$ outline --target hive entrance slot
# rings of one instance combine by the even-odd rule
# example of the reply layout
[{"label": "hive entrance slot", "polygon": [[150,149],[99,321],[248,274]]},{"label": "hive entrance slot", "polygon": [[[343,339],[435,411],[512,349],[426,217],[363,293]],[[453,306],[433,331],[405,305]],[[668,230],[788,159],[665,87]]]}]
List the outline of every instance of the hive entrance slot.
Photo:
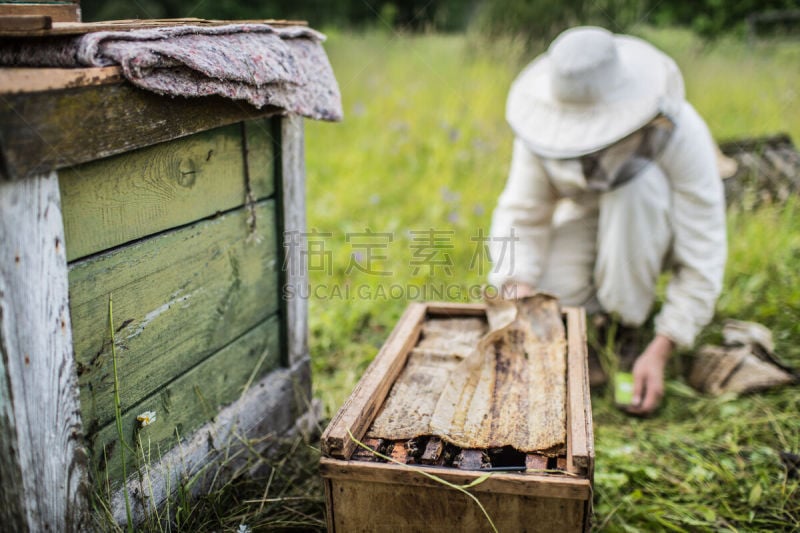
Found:
[{"label": "hive entrance slot", "polygon": [[526,454],[508,446],[486,450],[464,449],[446,442],[435,436],[421,436],[412,439],[400,440],[366,438],[361,442],[367,448],[361,447],[353,453],[351,460],[356,461],[385,463],[390,461],[404,464],[451,468],[463,470],[520,472],[531,471],[566,471],[566,457],[562,455],[557,457],[548,457],[537,453]]},{"label": "hive entrance slot", "polygon": [[491,461],[491,466],[495,468],[508,467],[525,467],[525,461],[526,455],[509,446],[487,450]]}]

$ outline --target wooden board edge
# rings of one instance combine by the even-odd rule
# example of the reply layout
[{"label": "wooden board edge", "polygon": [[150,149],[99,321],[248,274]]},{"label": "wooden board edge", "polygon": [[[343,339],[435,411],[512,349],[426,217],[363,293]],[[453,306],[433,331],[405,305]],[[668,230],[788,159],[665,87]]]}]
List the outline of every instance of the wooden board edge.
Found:
[{"label": "wooden board edge", "polygon": [[587,533],[591,531],[593,526],[593,498],[591,497],[584,503],[583,512],[583,532]]},{"label": "wooden board edge", "polygon": [[426,302],[428,316],[435,317],[471,316],[485,316],[486,310],[486,305],[482,303],[464,303],[442,302]]},{"label": "wooden board edge", "polygon": [[[273,170],[276,174],[274,188],[280,199],[278,207],[277,228],[278,257],[283,259],[280,274],[281,305],[286,318],[284,344],[286,352],[286,364],[290,365],[305,358],[309,354],[308,341],[308,299],[301,296],[309,283],[308,273],[303,261],[307,248],[306,238],[305,167],[304,123],[302,117],[297,115],[286,115],[275,121],[279,123],[273,127],[281,129],[274,137],[278,139],[280,146],[274,146],[274,153],[280,157]],[[286,243],[287,235],[299,242]]]},{"label": "wooden board edge", "polygon": [[[462,485],[472,482],[485,474],[480,471],[466,471],[448,468],[435,468],[415,465],[409,466],[390,464],[340,460],[332,458],[322,457],[320,461],[320,473],[323,479],[330,480],[343,479],[343,480],[431,487],[445,487],[440,483],[427,477],[420,472],[430,473],[452,483]],[[476,493],[486,492],[577,500],[585,501],[592,497],[591,485],[588,479],[568,476],[550,476],[542,474],[504,474],[492,473],[487,479],[469,490]]]},{"label": "wooden board edge", "polygon": [[328,533],[335,533],[335,519],[334,515],[335,511],[334,498],[332,482],[330,479],[323,479],[323,483],[326,509],[326,525]]},{"label": "wooden board edge", "polygon": [[[207,27],[234,24],[268,24],[275,27],[308,26],[307,21],[297,20],[263,19],[241,20],[224,20],[191,18],[157,19],[130,19],[90,22],[80,22],[80,8],[73,4],[70,9],[61,8],[51,11],[39,10],[32,13],[52,16],[52,28],[39,30],[23,31],[0,31],[0,37],[39,37],[69,35],[81,35],[94,32],[105,31],[127,31],[139,29],[193,25]],[[0,14],[17,14],[31,13],[28,3],[28,11],[18,9],[5,11],[0,9]]]},{"label": "wooden board edge", "polygon": [[[583,386],[583,400],[585,417],[586,429],[587,461],[587,476],[592,483],[594,479],[595,456],[592,403],[591,402],[591,394],[588,371],[588,355],[584,360],[584,366],[585,366]],[[582,309],[581,317],[583,336],[584,334],[583,345],[586,350],[586,314]]]},{"label": "wooden board edge", "polygon": [[[169,141],[203,131],[244,121],[285,114],[284,110],[269,105],[259,109],[246,102],[227,99],[213,95],[198,97],[171,97],[142,90],[128,83],[115,83],[99,86],[88,86],[56,91],[7,95],[0,100],[0,180],[15,180]],[[93,124],[93,128],[75,128],[71,116],[82,116],[83,120]],[[58,110],[70,110],[63,113]]]},{"label": "wooden board edge", "polygon": [[0,427],[4,432],[0,437],[4,452],[0,458],[0,471],[4,476],[0,493],[5,498],[0,516],[13,529],[16,525],[24,531],[82,531],[87,525],[88,495],[87,469],[69,305],[68,278],[60,195],[56,173],[52,172],[20,182],[0,182],[0,240],[3,244],[0,259],[0,378]]},{"label": "wooden board edge", "polygon": [[567,323],[567,427],[568,431],[567,442],[567,466],[570,472],[580,472],[589,469],[590,456],[588,443],[589,439],[588,430],[590,422],[587,423],[586,398],[588,391],[588,372],[585,330],[585,312],[583,308],[565,307],[564,311]]},{"label": "wooden board edge", "polygon": [[32,93],[126,82],[120,66],[109,66],[107,67],[68,68],[0,67],[0,94],[5,95],[23,93]]},{"label": "wooden board edge", "polygon": [[323,454],[334,457],[349,459],[357,445],[349,438],[348,431],[357,439],[361,439],[376,415],[395,380],[403,368],[410,350],[416,344],[427,310],[427,304],[412,302],[408,306],[383,346],[365,372],[352,393],[339,410],[323,433],[321,443]]},{"label": "wooden board edge", "polygon": [[[70,2],[72,3],[50,4],[28,3],[22,3],[0,4],[0,16],[40,15],[49,17],[54,25],[61,24],[80,24],[81,18],[81,10],[78,2]],[[0,36],[14,36],[27,35],[32,32],[25,31],[3,30],[0,34]],[[45,30],[33,30],[33,33],[38,34],[49,31],[50,29]]]},{"label": "wooden board edge", "polygon": [[566,464],[569,472],[579,472],[581,469],[580,465],[576,463],[575,451],[576,431],[576,418],[573,414],[574,405],[573,400],[572,382],[573,378],[571,370],[575,358],[573,352],[576,349],[570,341],[570,329],[574,327],[573,310],[569,309],[562,309],[567,332],[567,364],[566,379],[567,387],[566,410]]}]

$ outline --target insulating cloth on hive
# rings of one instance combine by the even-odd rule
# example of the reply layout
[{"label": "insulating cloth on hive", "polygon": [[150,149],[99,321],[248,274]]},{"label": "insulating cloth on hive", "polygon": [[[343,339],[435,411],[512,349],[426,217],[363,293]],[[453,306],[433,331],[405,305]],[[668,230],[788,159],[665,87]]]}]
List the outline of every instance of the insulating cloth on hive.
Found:
[{"label": "insulating cloth on hive", "polygon": [[138,87],[161,94],[192,97],[211,95],[246,101],[260,108],[269,104],[313,119],[340,120],[342,116],[340,92],[328,59],[321,45],[324,35],[305,27],[274,28],[266,24],[232,24],[221,26],[178,26],[127,31],[100,31],[78,36],[44,38],[36,40],[7,40],[0,44],[0,65],[11,66],[68,67],[96,67],[120,65],[126,79]]},{"label": "insulating cloth on hive", "polygon": [[422,339],[410,355],[406,366],[398,378],[368,433],[369,437],[402,440],[424,435],[434,435],[463,448],[480,449],[511,446],[520,451],[556,454],[564,450],[566,434],[566,343],[565,330],[557,300],[549,295],[539,294],[519,300],[487,299],[488,333],[485,324],[476,319],[447,319],[429,320],[423,325]]}]

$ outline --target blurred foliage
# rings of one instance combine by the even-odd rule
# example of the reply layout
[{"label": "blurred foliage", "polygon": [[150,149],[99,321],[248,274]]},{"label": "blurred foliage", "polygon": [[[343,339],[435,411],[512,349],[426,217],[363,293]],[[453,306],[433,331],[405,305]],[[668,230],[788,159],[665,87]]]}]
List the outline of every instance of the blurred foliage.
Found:
[{"label": "blurred foliage", "polygon": [[[169,18],[192,17],[238,20],[271,18],[308,20],[313,27],[382,27],[415,31],[451,31],[471,28],[490,37],[506,36],[521,37],[529,45],[540,45],[548,42],[563,29],[578,24],[596,24],[620,33],[639,23],[663,26],[683,25],[708,38],[715,38],[730,30],[743,30],[749,14],[800,8],[800,0],[564,0],[557,3],[545,0],[271,0],[264,2],[249,0],[116,0],[83,0],[82,9],[86,21],[132,18]],[[786,21],[778,20],[768,25],[781,28]],[[794,19],[794,28],[797,32],[798,21]]]},{"label": "blurred foliage", "polygon": [[482,34],[492,38],[507,36],[518,38],[530,47],[543,47],[562,31],[571,26],[589,24],[605,27],[617,33],[623,32],[647,16],[647,3],[639,0],[565,0],[556,4],[543,0],[493,0],[482,2],[476,12],[472,26]]},{"label": "blurred foliage", "polygon": [[[786,10],[800,10],[800,1],[796,0],[672,0],[660,3],[650,0],[653,5],[653,11],[649,22],[662,26],[678,24],[691,27],[697,33],[705,37],[715,38],[730,30],[743,30],[745,21],[748,15]],[[794,31],[797,32],[798,21],[794,20]]]},{"label": "blurred foliage", "polygon": [[[529,44],[547,43],[565,28],[580,24],[599,25],[617,33],[622,33],[637,25],[646,24],[664,27],[678,25],[688,27],[706,39],[715,39],[731,31],[743,33],[747,17],[754,14],[800,9],[800,1],[794,0],[565,0],[556,4],[543,0],[486,0],[480,4],[473,22],[474,26],[489,36],[506,35],[522,36]],[[778,29],[799,31],[799,20],[783,20],[779,19],[762,25],[766,31]]]},{"label": "blurred foliage", "polygon": [[83,19],[89,21],[134,18],[172,18],[193,17],[230,20],[262,19],[266,18],[307,20],[314,27],[344,26],[353,27],[373,26],[406,29],[417,31],[432,29],[443,30],[453,30],[466,28],[476,0],[335,0],[273,0],[263,1],[241,0],[159,0],[82,0]]}]

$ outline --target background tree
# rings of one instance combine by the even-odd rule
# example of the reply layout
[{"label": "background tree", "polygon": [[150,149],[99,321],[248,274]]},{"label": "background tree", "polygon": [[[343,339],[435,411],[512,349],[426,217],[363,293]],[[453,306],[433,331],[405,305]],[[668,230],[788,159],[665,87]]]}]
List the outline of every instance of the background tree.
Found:
[{"label": "background tree", "polygon": [[168,18],[193,17],[234,20],[268,18],[299,19],[307,20],[315,27],[343,26],[347,27],[388,26],[406,31],[458,31],[470,27],[490,37],[509,35],[522,38],[530,44],[547,43],[562,30],[575,24],[596,24],[621,33],[638,23],[648,23],[660,26],[673,25],[688,26],[705,38],[714,38],[726,32],[742,29],[748,15],[767,11],[800,10],[800,0],[565,0],[558,2],[543,0],[272,0],[265,2],[250,0],[136,0],[83,0],[82,5],[85,21],[130,18]]}]

